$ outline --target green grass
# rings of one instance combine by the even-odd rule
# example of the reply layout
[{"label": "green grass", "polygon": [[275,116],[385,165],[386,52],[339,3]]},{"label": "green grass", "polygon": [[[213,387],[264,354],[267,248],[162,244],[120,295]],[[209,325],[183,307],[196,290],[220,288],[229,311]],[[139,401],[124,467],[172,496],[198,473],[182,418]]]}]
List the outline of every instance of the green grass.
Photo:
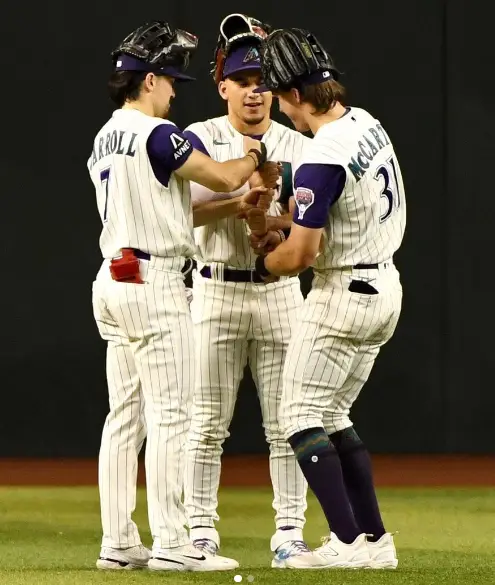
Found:
[{"label": "green grass", "polygon": [[[381,490],[380,497],[388,529],[401,531],[396,540],[401,567],[395,572],[365,571],[279,571],[270,569],[269,541],[273,530],[273,514],[270,490],[223,490],[220,496],[222,554],[238,559],[242,567],[233,573],[198,573],[100,572],[93,568],[99,550],[100,526],[97,488],[0,488],[0,584],[13,585],[103,584],[166,583],[173,584],[200,583],[220,585],[234,585],[234,574],[243,575],[242,585],[249,583],[248,576],[254,577],[254,585],[327,583],[333,585],[415,584],[420,585],[440,584],[457,585],[495,584],[495,489],[468,490],[412,489]],[[311,546],[319,545],[319,537],[325,535],[325,521],[314,499],[310,498],[305,536]],[[135,518],[141,528],[144,543],[150,545],[144,495],[141,490]]]}]

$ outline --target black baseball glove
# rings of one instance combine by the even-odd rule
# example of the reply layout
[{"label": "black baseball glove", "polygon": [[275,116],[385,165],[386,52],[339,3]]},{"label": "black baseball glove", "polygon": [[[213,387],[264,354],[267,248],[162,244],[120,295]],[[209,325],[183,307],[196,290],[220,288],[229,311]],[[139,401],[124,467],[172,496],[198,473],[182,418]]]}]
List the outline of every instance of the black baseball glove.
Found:
[{"label": "black baseball glove", "polygon": [[260,49],[263,83],[270,90],[285,89],[295,86],[300,79],[320,71],[328,71],[333,79],[338,80],[339,74],[330,56],[315,36],[306,30],[296,28],[279,29],[272,32],[262,44]]}]

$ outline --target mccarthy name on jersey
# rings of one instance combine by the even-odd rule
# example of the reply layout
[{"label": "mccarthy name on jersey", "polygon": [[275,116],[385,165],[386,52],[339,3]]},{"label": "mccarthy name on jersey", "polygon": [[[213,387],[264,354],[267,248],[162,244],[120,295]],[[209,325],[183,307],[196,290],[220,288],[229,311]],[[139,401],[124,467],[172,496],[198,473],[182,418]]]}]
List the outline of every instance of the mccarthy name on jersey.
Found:
[{"label": "mccarthy name on jersey", "polygon": [[390,140],[382,125],[378,123],[373,127],[369,128],[368,132],[364,133],[361,140],[357,141],[359,149],[354,157],[353,156],[347,166],[354,176],[358,183],[375,157],[381,149],[390,144]]},{"label": "mccarthy name on jersey", "polygon": [[314,265],[315,270],[326,270],[361,264],[373,264],[390,260],[401,243],[405,229],[406,207],[404,188],[400,167],[389,137],[378,120],[362,109],[351,107],[342,117],[319,128],[313,140],[304,151],[303,157],[294,179],[296,209],[293,219],[294,223],[310,228],[323,228],[324,243]]}]

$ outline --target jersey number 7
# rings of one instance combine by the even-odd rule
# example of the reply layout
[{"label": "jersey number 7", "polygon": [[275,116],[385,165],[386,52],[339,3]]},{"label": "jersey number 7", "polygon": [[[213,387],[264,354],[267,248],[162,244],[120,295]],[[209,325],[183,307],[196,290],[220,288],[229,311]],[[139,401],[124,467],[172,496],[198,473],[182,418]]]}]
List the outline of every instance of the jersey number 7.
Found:
[{"label": "jersey number 7", "polygon": [[105,190],[105,202],[103,216],[103,222],[107,221],[108,198],[109,190],[110,167],[109,167],[101,171],[100,176],[102,186]]},{"label": "jersey number 7", "polygon": [[375,181],[383,177],[384,185],[381,194],[387,201],[387,209],[380,217],[380,223],[384,222],[389,218],[393,211],[394,206],[399,208],[400,204],[399,186],[395,161],[393,156],[387,162],[378,168],[375,174]]}]

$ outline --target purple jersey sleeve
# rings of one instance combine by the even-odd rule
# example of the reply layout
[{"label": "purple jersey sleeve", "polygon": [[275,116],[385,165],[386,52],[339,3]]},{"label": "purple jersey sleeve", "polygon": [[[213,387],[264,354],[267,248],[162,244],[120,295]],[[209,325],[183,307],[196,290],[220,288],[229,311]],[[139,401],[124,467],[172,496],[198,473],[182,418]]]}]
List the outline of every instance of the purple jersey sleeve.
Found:
[{"label": "purple jersey sleeve", "polygon": [[170,124],[159,124],[150,134],[147,141],[147,150],[151,165],[156,177],[164,186],[168,186],[171,173],[181,167],[193,152],[193,148],[190,142],[177,126]]},{"label": "purple jersey sleeve", "polygon": [[210,156],[210,155],[201,139],[193,132],[189,130],[185,130],[183,133],[184,135],[190,142],[195,149],[200,151],[205,154],[205,155]]},{"label": "purple jersey sleeve", "polygon": [[331,205],[337,201],[343,191],[346,180],[346,172],[342,166],[330,164],[303,164],[296,172],[294,179],[294,194],[296,206],[293,217],[293,222],[301,226],[315,229],[324,227],[328,222],[328,216]]}]

